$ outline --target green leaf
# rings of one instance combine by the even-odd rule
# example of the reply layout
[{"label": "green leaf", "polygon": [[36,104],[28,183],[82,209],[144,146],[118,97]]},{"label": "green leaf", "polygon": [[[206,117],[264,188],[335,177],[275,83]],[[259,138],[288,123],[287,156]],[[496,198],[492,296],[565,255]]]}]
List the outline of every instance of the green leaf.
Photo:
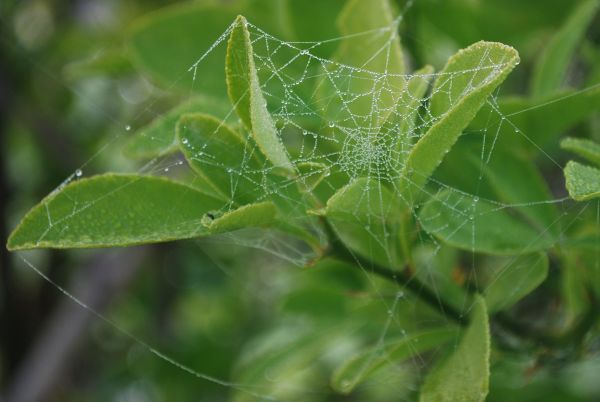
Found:
[{"label": "green leaf", "polygon": [[[435,174],[436,180],[448,186],[470,194],[512,205],[515,211],[520,214],[536,227],[542,230],[546,229],[558,237],[561,229],[558,223],[559,214],[550,191],[543,177],[534,162],[514,152],[491,146],[495,139],[488,137],[484,144],[480,135],[466,135],[461,137]],[[466,175],[465,172],[474,172]]]},{"label": "green leaf", "polygon": [[449,305],[454,307],[458,311],[462,311],[467,304],[471,301],[471,295],[465,285],[468,279],[468,274],[460,260],[462,254],[459,249],[443,244],[413,244],[412,255],[414,261],[413,266],[416,267],[414,275],[423,285],[435,290],[438,297]]},{"label": "green leaf", "polygon": [[189,93],[190,89],[202,93],[225,94],[223,63],[225,56],[224,46],[216,46],[200,63],[195,73],[189,70],[197,61],[215,42],[235,18],[236,13],[221,5],[207,5],[188,3],[164,8],[146,15],[135,22],[130,32],[129,47],[133,62],[166,88],[183,90]]},{"label": "green leaf", "polygon": [[445,155],[454,144],[464,129],[475,116],[493,90],[500,84],[520,60],[515,49],[499,43],[487,42],[478,42],[452,56],[434,84],[429,110],[436,121],[413,147],[406,161],[401,179],[401,191],[411,193],[420,191]]},{"label": "green leaf", "polygon": [[532,86],[531,92],[533,97],[538,98],[553,93],[562,86],[568,68],[573,59],[573,55],[576,51],[576,47],[583,38],[588,27],[595,15],[599,4],[598,0],[589,0],[581,3],[575,7],[572,13],[561,28],[548,43],[542,55],[538,58],[534,68]]},{"label": "green leaf", "polygon": [[600,167],[600,144],[590,140],[577,138],[567,137],[561,141],[560,147],[564,149],[573,152]]},{"label": "green leaf", "polygon": [[504,204],[494,204],[457,191],[445,190],[432,197],[424,206],[419,215],[419,220],[424,229],[450,245],[466,250],[502,255],[510,255],[547,249],[554,244],[555,240],[547,230],[543,229],[537,230],[508,213]]},{"label": "green leaf", "polygon": [[401,211],[396,197],[379,181],[363,178],[359,178],[337,191],[328,201],[325,211],[325,215],[342,241],[352,250],[365,257],[387,266],[399,266],[402,259],[400,255],[399,244],[397,236],[400,229]]},{"label": "green leaf", "polygon": [[297,181],[301,184],[301,189],[308,192],[312,192],[324,179],[330,175],[330,168],[326,165],[321,163],[315,162],[301,162],[296,165],[298,170],[298,174]]},{"label": "green leaf", "polygon": [[277,210],[274,204],[270,202],[262,202],[260,203],[245,205],[235,210],[229,211],[215,219],[205,215],[203,223],[207,226],[209,233],[214,234],[229,232],[250,227],[258,227],[267,226],[274,223],[277,217]]},{"label": "green leaf", "polygon": [[564,91],[537,99],[512,96],[499,98],[497,105],[491,106],[485,105],[469,127],[469,130],[497,134],[497,147],[502,147],[511,152],[518,152],[530,158],[540,152],[546,152],[556,146],[557,138],[567,130],[588,118],[600,108],[600,86],[592,86],[582,91],[572,90]]},{"label": "green leaf", "polygon": [[[509,153],[497,150],[483,168],[483,173],[491,186],[498,200],[506,204],[515,204],[515,210],[522,214],[528,221],[540,230],[546,230],[558,236],[561,229],[557,223],[559,216],[555,205],[550,202],[553,197],[539,170],[533,162]],[[473,162],[480,165],[482,161],[477,157]],[[470,156],[473,160],[475,157],[472,153]]]},{"label": "green leaf", "polygon": [[386,366],[391,365],[396,365],[405,360],[443,344],[451,339],[455,331],[445,328],[424,331],[399,338],[400,339],[390,340],[381,345],[376,346],[360,352],[350,358],[337,367],[333,374],[331,382],[332,388],[337,392],[343,394],[348,394],[353,391],[356,387],[376,372]]},{"label": "green leaf", "polygon": [[240,135],[223,122],[212,116],[204,114],[197,113],[183,115],[177,124],[177,133],[181,150],[192,168],[223,201],[234,201],[242,204],[256,200],[262,196],[262,182],[264,162],[256,149],[252,149]]},{"label": "green leaf", "polygon": [[225,118],[231,109],[231,106],[225,100],[204,95],[202,96],[197,96],[160,115],[147,125],[137,130],[128,143],[124,151],[128,157],[139,159],[147,159],[166,154],[177,150],[176,131],[176,124],[182,114],[194,112],[202,112],[212,114],[220,118]]},{"label": "green leaf", "polygon": [[226,74],[229,97],[238,115],[246,127],[252,134],[254,139],[263,153],[276,167],[284,169],[288,173],[293,173],[294,169],[286,150],[279,136],[274,122],[267,108],[267,104],[263,95],[255,65],[251,40],[246,19],[242,16],[238,16],[233,26],[228,43],[226,62]]},{"label": "green leaf", "polygon": [[399,131],[402,137],[408,141],[407,137],[412,134],[416,124],[416,120],[418,115],[419,107],[429,87],[430,82],[433,77],[434,67],[427,65],[411,74],[408,78],[406,89],[402,94],[399,103],[399,108],[398,113],[402,118]]},{"label": "green leaf", "polygon": [[460,343],[448,359],[437,366],[428,374],[421,389],[419,402],[483,402],[488,392],[489,379],[490,337],[488,319],[485,302],[481,296],[476,296],[472,307],[470,323]]},{"label": "green leaf", "polygon": [[124,246],[189,238],[207,234],[207,228],[202,224],[202,220],[207,212],[219,209],[224,203],[187,186],[164,178],[147,176],[107,174],[75,181],[52,193],[29,212],[8,239],[8,249],[15,250],[37,248],[68,248]]},{"label": "green leaf", "polygon": [[[334,60],[344,64],[364,70],[349,72],[351,76],[344,89],[354,95],[371,94],[359,96],[354,99],[349,100],[350,106],[343,105],[339,107],[348,107],[355,116],[359,118],[363,116],[375,127],[379,127],[398,103],[406,85],[404,76],[405,68],[397,25],[393,17],[390,2],[386,0],[373,0],[368,2],[361,0],[349,0],[339,15],[337,22],[340,33],[347,38],[342,40]],[[386,73],[383,79],[376,80],[377,73]],[[402,89],[398,91],[390,91],[389,88]]]},{"label": "green leaf", "polygon": [[549,262],[546,253],[534,253],[500,260],[495,266],[494,271],[489,279],[486,282],[488,283],[483,293],[489,312],[493,312],[507,309],[539,286],[547,278]]},{"label": "green leaf", "polygon": [[426,66],[407,77],[406,86],[402,91],[399,97],[396,113],[390,114],[381,129],[384,138],[388,139],[387,141],[386,148],[393,149],[391,159],[393,164],[391,173],[393,177],[397,177],[398,173],[401,169],[405,157],[408,153],[413,143],[413,139],[416,135],[415,129],[420,106],[426,93],[433,75],[434,69],[430,66]]},{"label": "green leaf", "polygon": [[600,169],[584,165],[573,161],[569,161],[564,169],[564,173],[566,180],[566,187],[571,198],[578,201],[584,201],[600,197]]},{"label": "green leaf", "polygon": [[[375,72],[397,74],[403,74],[405,70],[403,56],[399,38],[390,3],[388,0],[377,0],[366,2],[359,0],[349,0],[345,5],[338,17],[337,22],[338,29],[343,36],[356,35],[355,37],[344,39],[338,52],[339,60],[352,66],[359,67]],[[378,29],[383,30],[375,35],[363,34]]]}]

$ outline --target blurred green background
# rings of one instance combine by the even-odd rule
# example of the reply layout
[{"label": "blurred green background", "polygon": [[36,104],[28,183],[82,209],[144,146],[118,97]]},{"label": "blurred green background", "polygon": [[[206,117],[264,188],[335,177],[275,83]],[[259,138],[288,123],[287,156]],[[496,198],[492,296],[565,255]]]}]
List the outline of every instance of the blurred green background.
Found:
[{"label": "blurred green background", "polygon": [[[45,401],[263,401],[268,394],[287,401],[381,401],[414,400],[423,361],[394,366],[348,397],[336,396],[328,385],[332,369],[349,352],[378,339],[388,319],[386,304],[376,297],[364,276],[348,274],[336,263],[326,262],[316,269],[307,269],[268,252],[236,244],[239,240],[221,238],[106,251],[41,251],[10,255],[2,246],[0,287],[1,335],[0,398],[6,402]],[[143,167],[122,155],[129,134],[197,91],[216,99],[226,99],[223,70],[224,48],[211,53],[196,87],[186,69],[220,36],[237,13],[244,13],[253,24],[284,40],[322,40],[337,36],[334,20],[344,0],[208,0],[175,4],[169,1],[128,0],[16,1],[5,0],[0,3],[0,145],[1,244],[27,210],[81,168],[85,176],[108,171],[135,171]],[[501,89],[502,94],[521,95],[530,93],[532,70],[544,47],[580,2],[560,0],[416,0],[409,5],[399,0],[393,4],[405,13],[399,30],[412,67],[433,64],[438,71],[455,51],[479,40],[499,41],[517,48],[523,60]],[[539,366],[539,356],[507,355],[493,361],[490,401],[600,401],[600,358],[553,360],[551,364]],[[566,85],[584,89],[600,81],[600,19],[593,17],[573,57]],[[399,295],[394,287],[380,283],[385,301],[399,303],[399,318],[388,335],[410,328],[410,321],[432,319],[418,314],[412,297]],[[112,325],[73,302],[27,266],[27,261],[112,321]],[[592,107],[585,121],[566,131],[600,140],[600,120]],[[192,374],[160,358],[148,345],[202,374],[228,382],[224,385]],[[557,152],[557,141],[549,141],[543,148],[563,164],[568,157]],[[558,189],[560,171],[547,171],[547,178]],[[163,160],[151,169],[177,166],[177,160]],[[323,46],[320,55],[327,58],[336,49]],[[148,69],[144,57],[154,57],[155,69]]]}]

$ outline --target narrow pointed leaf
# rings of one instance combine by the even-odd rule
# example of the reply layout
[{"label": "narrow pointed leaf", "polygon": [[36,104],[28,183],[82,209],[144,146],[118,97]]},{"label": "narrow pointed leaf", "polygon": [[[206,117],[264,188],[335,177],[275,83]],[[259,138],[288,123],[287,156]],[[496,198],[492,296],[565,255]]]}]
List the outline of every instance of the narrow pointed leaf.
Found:
[{"label": "narrow pointed leaf", "polygon": [[451,58],[438,77],[432,91],[430,110],[435,122],[413,147],[406,161],[401,179],[401,190],[410,193],[418,192],[425,184],[444,156],[454,144],[464,129],[470,122],[495,88],[500,84],[520,60],[515,49],[499,43],[487,42],[479,42],[460,51]]},{"label": "narrow pointed leaf", "polygon": [[584,35],[593,19],[600,4],[599,0],[588,0],[577,5],[565,23],[548,43],[542,55],[538,58],[534,68],[533,75],[532,88],[531,92],[533,97],[538,98],[552,93],[559,89],[563,85],[567,70],[573,59],[573,55],[579,42],[583,39]]},{"label": "narrow pointed leaf", "polygon": [[9,238],[8,248],[12,250],[38,248],[71,248],[125,246],[189,238],[207,234],[207,229],[202,224],[202,220],[208,211],[219,209],[224,203],[188,186],[163,178],[148,176],[107,174],[75,181],[52,193],[28,213]]},{"label": "narrow pointed leaf", "polygon": [[598,167],[600,167],[600,146],[597,142],[586,139],[580,138],[575,138],[569,137],[560,142],[561,148],[565,149],[578,155],[584,158],[593,163]]},{"label": "narrow pointed leaf", "polygon": [[447,360],[438,365],[428,374],[421,389],[419,402],[483,402],[487,395],[489,387],[490,359],[490,336],[488,318],[485,302],[481,296],[475,296],[470,316],[470,323],[460,343]]},{"label": "narrow pointed leaf", "polygon": [[446,190],[437,194],[425,204],[419,215],[419,221],[425,230],[452,246],[471,251],[502,255],[509,255],[548,249],[557,241],[547,229],[536,229],[524,221],[511,215],[502,204],[493,204],[456,191]]},{"label": "narrow pointed leaf", "polygon": [[284,169],[287,173],[292,173],[294,169],[286,150],[279,136],[273,119],[267,109],[267,103],[262,92],[254,59],[252,45],[246,19],[239,15],[233,26],[228,43],[226,63],[226,74],[229,97],[235,108],[238,115],[246,127],[252,134],[254,139],[263,153],[275,166]]},{"label": "narrow pointed leaf", "polygon": [[578,201],[584,201],[600,197],[600,169],[584,165],[574,161],[569,161],[564,169],[564,173],[566,180],[566,186],[571,198]]},{"label": "narrow pointed leaf", "polygon": [[334,371],[331,382],[332,388],[337,392],[343,394],[348,394],[377,371],[388,365],[396,365],[407,359],[417,356],[419,354],[443,344],[450,340],[455,332],[448,329],[436,329],[401,337],[398,339],[388,341],[384,344],[362,351],[345,361]]}]

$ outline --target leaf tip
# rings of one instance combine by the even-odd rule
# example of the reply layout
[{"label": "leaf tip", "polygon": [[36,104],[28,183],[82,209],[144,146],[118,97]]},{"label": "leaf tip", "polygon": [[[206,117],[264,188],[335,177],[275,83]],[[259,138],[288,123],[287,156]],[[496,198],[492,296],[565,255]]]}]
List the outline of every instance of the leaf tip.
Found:
[{"label": "leaf tip", "polygon": [[236,27],[240,26],[242,27],[246,27],[248,23],[246,17],[240,14],[235,18],[235,20],[233,24]]}]

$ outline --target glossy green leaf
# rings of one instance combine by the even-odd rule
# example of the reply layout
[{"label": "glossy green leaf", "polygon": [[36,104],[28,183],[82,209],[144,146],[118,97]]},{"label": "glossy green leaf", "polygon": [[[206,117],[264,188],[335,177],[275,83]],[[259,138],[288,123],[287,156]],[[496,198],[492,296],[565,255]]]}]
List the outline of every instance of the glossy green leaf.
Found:
[{"label": "glossy green leaf", "polygon": [[396,197],[381,183],[375,180],[359,178],[337,191],[328,201],[325,211],[325,215],[332,224],[337,234],[347,247],[363,256],[388,266],[399,266],[401,260],[397,236],[400,229],[401,210]]},{"label": "glossy green leaf", "polygon": [[518,53],[512,48],[502,44],[490,42],[478,42],[452,56],[434,84],[430,105],[430,112],[436,120],[426,133],[422,136],[412,149],[406,161],[401,179],[401,189],[409,194],[420,191],[445,155],[454,144],[464,129],[475,116],[493,90],[500,84],[519,61]]},{"label": "glossy green leaf", "polygon": [[396,365],[403,361],[416,356],[419,354],[443,344],[447,342],[453,337],[454,331],[446,328],[430,330],[405,336],[398,339],[386,341],[384,344],[376,346],[360,352],[345,361],[334,371],[331,382],[332,388],[337,392],[343,394],[348,394],[377,371],[388,365]]},{"label": "glossy green leaf", "polygon": [[494,267],[483,293],[489,313],[506,309],[510,307],[539,286],[547,278],[549,262],[546,253],[533,253],[500,260]]},{"label": "glossy green leaf", "polygon": [[462,249],[479,252],[502,255],[510,255],[541,250],[549,248],[556,242],[553,236],[545,229],[535,229],[523,221],[511,215],[503,204],[494,204],[457,191],[445,190],[433,196],[423,207],[419,215],[419,221],[425,230],[448,244]]},{"label": "glossy green leaf", "polygon": [[531,92],[533,97],[542,97],[556,91],[563,85],[567,70],[572,61],[577,46],[582,39],[589,25],[593,19],[600,3],[598,0],[590,0],[582,2],[574,8],[572,13],[561,28],[548,43],[542,55],[538,58],[534,68],[532,86]]},{"label": "glossy green leaf", "polygon": [[203,4],[186,3],[163,8],[147,15],[136,21],[130,32],[129,47],[133,62],[166,88],[182,90],[189,94],[190,88],[198,92],[214,94],[225,94],[225,77],[223,69],[223,60],[225,56],[224,46],[215,47],[201,62],[195,72],[190,69],[197,61],[213,44],[234,20],[236,13],[227,7]]},{"label": "glossy green leaf", "polygon": [[224,203],[188,186],[163,178],[148,176],[108,174],[74,181],[52,193],[28,213],[9,238],[8,247],[12,250],[38,248],[70,248],[124,246],[189,238],[207,234],[209,230],[201,223],[206,213],[212,210],[218,210]]},{"label": "glossy green leaf", "polygon": [[584,201],[600,197],[600,169],[584,165],[574,161],[569,161],[564,169],[564,173],[566,180],[566,187],[571,198],[578,201]]},{"label": "glossy green leaf", "polygon": [[204,114],[197,113],[183,115],[177,124],[177,133],[181,150],[192,168],[210,187],[222,200],[243,203],[252,202],[262,196],[261,180],[264,175],[262,171],[264,164],[258,151],[250,147],[242,136],[223,122],[212,116]]},{"label": "glossy green leaf", "polygon": [[225,100],[208,96],[201,95],[193,98],[156,117],[152,122],[136,131],[127,145],[124,151],[126,155],[132,158],[147,159],[168,153],[177,150],[178,144],[176,140],[176,124],[180,117],[186,113],[199,112],[208,113],[224,119],[232,108]]},{"label": "glossy green leaf", "polygon": [[254,139],[263,153],[275,166],[283,169],[289,173],[293,173],[294,169],[286,150],[280,138],[273,120],[267,109],[267,104],[262,92],[256,69],[251,41],[246,19],[239,15],[233,26],[228,43],[226,62],[226,74],[229,97],[238,115],[246,127],[252,134]]},{"label": "glossy green leaf", "polygon": [[481,296],[476,296],[471,310],[469,326],[466,330],[457,348],[453,352],[448,359],[437,366],[428,374],[421,389],[419,402],[483,402],[488,394],[490,367],[490,336],[488,318],[485,302]]},{"label": "glossy green leaf", "polygon": [[561,141],[561,148],[572,152],[586,159],[592,163],[600,167],[600,146],[597,142],[586,139],[580,138],[567,137]]}]

